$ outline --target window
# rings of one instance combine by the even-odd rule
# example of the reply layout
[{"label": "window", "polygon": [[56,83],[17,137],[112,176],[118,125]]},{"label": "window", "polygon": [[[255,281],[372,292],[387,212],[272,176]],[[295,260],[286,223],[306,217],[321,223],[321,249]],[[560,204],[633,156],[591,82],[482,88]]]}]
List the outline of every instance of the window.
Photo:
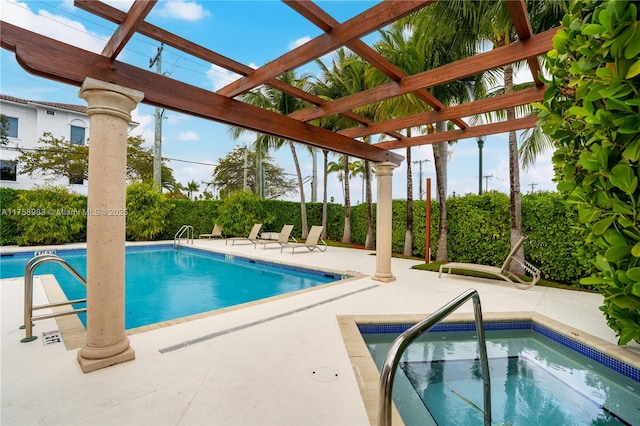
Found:
[{"label": "window", "polygon": [[17,180],[17,172],[16,161],[8,160],[0,160],[0,180],[15,181]]},{"label": "window", "polygon": [[7,120],[7,135],[8,137],[17,138],[18,136],[18,118],[5,116]]},{"label": "window", "polygon": [[85,128],[81,127],[73,126],[72,124],[71,129],[71,135],[70,140],[72,144],[80,145],[84,145],[85,143]]}]

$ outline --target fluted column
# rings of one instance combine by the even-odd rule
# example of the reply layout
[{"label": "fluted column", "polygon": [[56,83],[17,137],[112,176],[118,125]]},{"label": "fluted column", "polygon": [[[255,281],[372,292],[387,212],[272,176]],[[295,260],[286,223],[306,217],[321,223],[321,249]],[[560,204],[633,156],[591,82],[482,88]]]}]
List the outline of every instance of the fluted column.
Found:
[{"label": "fluted column", "polygon": [[376,271],[372,279],[385,282],[395,281],[396,277],[392,274],[391,269],[392,237],[392,181],[393,171],[398,165],[388,162],[374,164],[377,181],[377,206],[376,229]]},{"label": "fluted column", "polygon": [[125,253],[126,168],[127,160],[127,133],[131,112],[143,98],[142,92],[93,79],[87,78],[80,89],[79,96],[87,101],[88,106],[87,113],[90,118],[87,227],[87,342],[78,352],[78,360],[83,371],[88,372],[134,359],[135,354],[125,333],[124,317]]}]

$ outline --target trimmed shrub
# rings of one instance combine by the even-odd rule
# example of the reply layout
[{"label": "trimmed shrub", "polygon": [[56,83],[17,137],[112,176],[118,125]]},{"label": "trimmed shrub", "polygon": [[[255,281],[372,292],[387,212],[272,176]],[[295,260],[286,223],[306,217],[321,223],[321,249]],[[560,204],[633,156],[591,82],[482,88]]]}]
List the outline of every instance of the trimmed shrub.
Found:
[{"label": "trimmed shrub", "polygon": [[[26,246],[48,244],[62,244],[86,240],[86,197],[80,196],[63,187],[48,187],[25,191],[21,191],[15,201],[15,214],[14,221],[18,235],[15,241],[20,245]],[[3,227],[5,226],[3,218]]]},{"label": "trimmed shrub", "polygon": [[165,219],[170,206],[163,196],[149,184],[145,183],[132,183],[127,188],[127,202],[126,233],[127,239],[137,241],[147,241],[152,240],[163,232],[165,224]]}]

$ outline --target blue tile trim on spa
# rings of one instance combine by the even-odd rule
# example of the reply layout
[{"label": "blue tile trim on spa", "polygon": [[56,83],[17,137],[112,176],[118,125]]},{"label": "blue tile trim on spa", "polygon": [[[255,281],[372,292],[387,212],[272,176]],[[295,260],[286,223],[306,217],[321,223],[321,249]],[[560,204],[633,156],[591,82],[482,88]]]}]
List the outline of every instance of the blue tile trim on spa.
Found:
[{"label": "blue tile trim on spa", "polygon": [[[589,346],[576,341],[553,330],[532,321],[490,321],[485,323],[485,330],[532,330],[537,332],[617,372],[640,383],[640,369],[634,367],[626,363],[599,351]],[[361,334],[375,334],[388,333],[398,334],[403,332],[415,324],[412,323],[399,323],[395,324],[357,324],[359,330]],[[475,331],[475,322],[454,322],[450,323],[437,323],[429,332],[474,331]]]}]

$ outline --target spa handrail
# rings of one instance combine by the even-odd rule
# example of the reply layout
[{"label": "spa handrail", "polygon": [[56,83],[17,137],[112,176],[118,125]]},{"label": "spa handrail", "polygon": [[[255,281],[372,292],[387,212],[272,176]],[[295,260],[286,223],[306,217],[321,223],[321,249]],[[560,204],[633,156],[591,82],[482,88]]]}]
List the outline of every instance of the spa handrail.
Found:
[{"label": "spa handrail", "polygon": [[186,233],[186,235],[187,245],[189,242],[189,240],[191,240],[191,244],[193,244],[194,236],[194,228],[190,225],[186,225],[186,224],[181,226],[174,236],[174,241],[173,246],[175,250],[180,244],[181,237]]},{"label": "spa handrail", "polygon": [[34,272],[37,267],[45,263],[52,262],[60,264],[86,287],[86,280],[70,265],[64,259],[52,254],[42,254],[31,258],[26,265],[24,275],[25,279],[24,316],[24,325],[20,328],[24,327],[25,331],[25,338],[21,339],[21,342],[29,342],[34,340],[38,337],[33,336],[33,321],[41,320],[79,313],[86,312],[86,308],[74,309],[66,311],[33,316],[33,311],[35,310],[87,302],[86,299],[78,299],[64,302],[54,303],[43,305],[33,306],[33,282]]},{"label": "spa handrail", "polygon": [[379,384],[378,407],[378,426],[391,426],[392,391],[395,374],[401,357],[404,351],[415,339],[445,318],[469,299],[473,298],[475,321],[479,346],[482,377],[483,381],[484,425],[491,425],[491,405],[490,382],[488,360],[480,300],[478,293],[475,289],[469,289],[420,322],[405,331],[394,340],[382,366]]}]

